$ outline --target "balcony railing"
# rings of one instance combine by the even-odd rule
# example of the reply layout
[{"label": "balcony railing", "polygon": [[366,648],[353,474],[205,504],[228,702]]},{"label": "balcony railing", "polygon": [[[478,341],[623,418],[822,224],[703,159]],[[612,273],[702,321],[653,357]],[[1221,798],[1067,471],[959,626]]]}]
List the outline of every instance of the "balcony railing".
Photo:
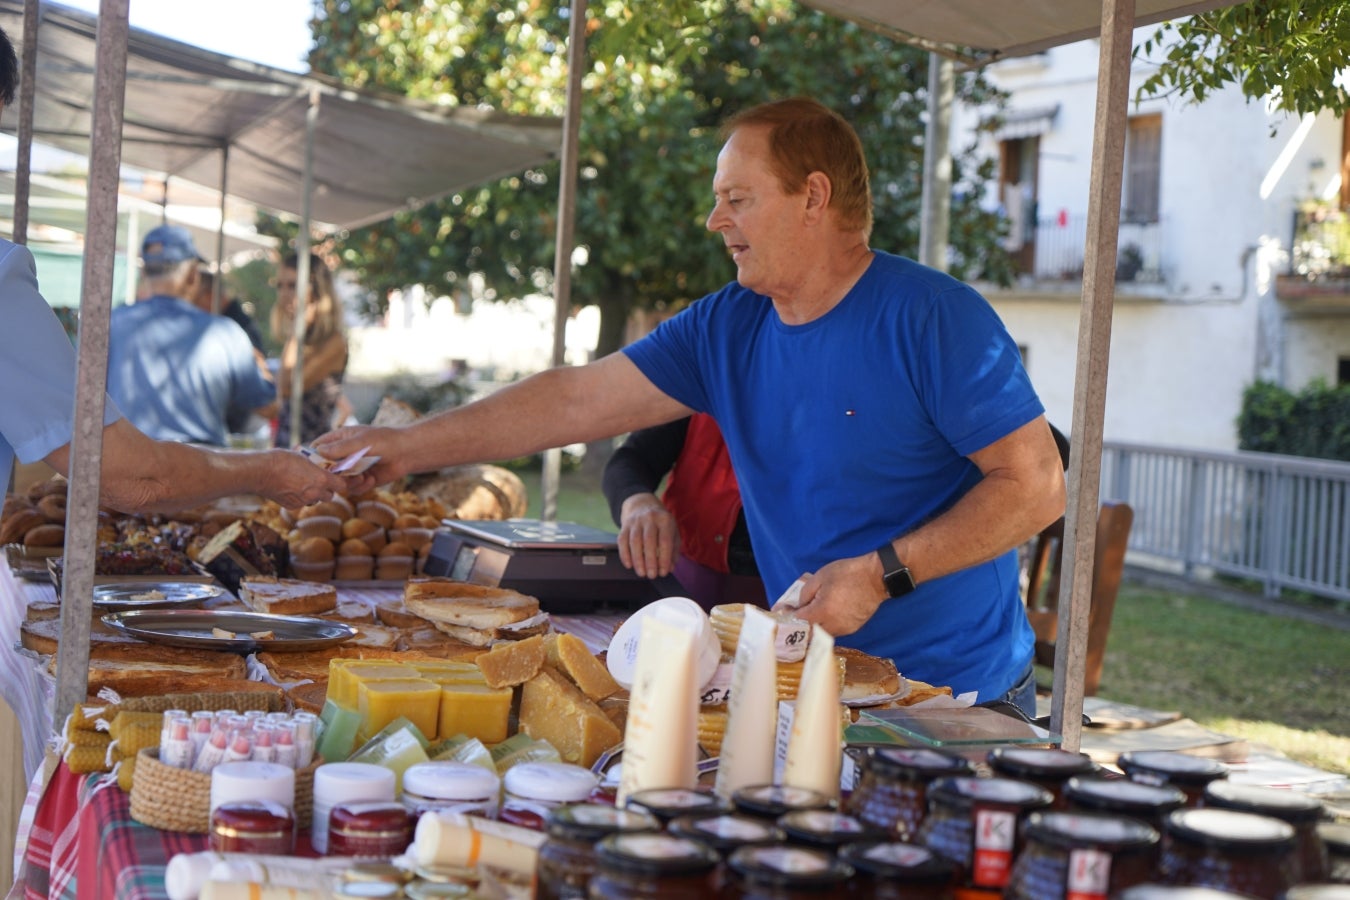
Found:
[{"label": "balcony railing", "polygon": [[[1062,213],[1039,217],[1035,229],[1034,262],[1029,273],[1036,281],[1058,281],[1075,282],[1082,279],[1087,216]],[[1160,223],[1142,223],[1120,222],[1118,245],[1117,282],[1155,284],[1163,282],[1162,261],[1162,239]]]}]

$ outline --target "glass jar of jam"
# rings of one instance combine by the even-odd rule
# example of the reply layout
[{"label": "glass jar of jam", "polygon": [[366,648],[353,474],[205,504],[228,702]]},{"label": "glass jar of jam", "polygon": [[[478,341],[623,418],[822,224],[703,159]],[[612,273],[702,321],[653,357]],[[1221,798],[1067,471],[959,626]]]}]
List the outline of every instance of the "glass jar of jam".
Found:
[{"label": "glass jar of jam", "polygon": [[1054,748],[1014,747],[998,747],[988,751],[987,761],[994,773],[999,776],[1031,782],[1049,791],[1054,798],[1053,809],[1064,809],[1063,785],[1072,777],[1088,775],[1098,772],[1099,768],[1087,755]]},{"label": "glass jar of jam", "polygon": [[1026,826],[1025,845],[1014,866],[1004,896],[1010,900],[1106,900],[1124,888],[1149,881],[1155,874],[1160,833],[1151,826],[1130,818],[1094,813],[1041,812],[1029,814]]},{"label": "glass jar of jam", "polygon": [[220,804],[211,812],[209,846],[212,851],[221,852],[281,855],[289,855],[294,852],[296,823],[292,811],[282,804],[272,801],[242,801]]},{"label": "glass jar of jam", "polygon": [[526,762],[517,764],[508,769],[503,777],[504,798],[498,817],[501,821],[539,831],[544,830],[546,817],[550,810],[565,804],[584,802],[591,797],[599,782],[598,776],[579,765],[554,762]]},{"label": "glass jar of jam", "polygon": [[1131,780],[1153,785],[1171,785],[1181,790],[1187,797],[1187,805],[1192,806],[1198,805],[1205,786],[1213,781],[1226,778],[1228,773],[1227,766],[1218,761],[1175,751],[1127,751],[1119,755],[1117,765]]},{"label": "glass jar of jam", "polygon": [[403,772],[402,789],[402,802],[414,816],[419,817],[427,811],[445,811],[494,818],[499,807],[500,779],[495,772],[479,765],[449,761],[432,761],[411,765]]},{"label": "glass jar of jam", "polygon": [[1329,873],[1328,855],[1324,844],[1317,831],[1317,826],[1324,816],[1324,804],[1316,798],[1296,791],[1237,784],[1226,780],[1220,780],[1207,785],[1201,801],[1203,807],[1227,809],[1267,816],[1286,822],[1294,829],[1297,846],[1294,870],[1291,876],[1294,883],[1312,883],[1325,881]]},{"label": "glass jar of jam", "polygon": [[922,748],[873,748],[852,754],[860,769],[858,780],[843,805],[844,811],[876,828],[883,830],[902,841],[914,841],[927,811],[927,788],[934,779],[946,776],[973,775],[972,765],[963,757]]},{"label": "glass jar of jam", "polygon": [[1161,832],[1167,814],[1186,805],[1187,797],[1182,791],[1169,785],[1150,785],[1128,779],[1090,776],[1070,778],[1063,788],[1068,811],[1099,812],[1126,816],[1145,822]]},{"label": "glass jar of jam", "polygon": [[1173,884],[1211,887],[1257,897],[1278,898],[1291,885],[1296,843],[1293,827],[1284,822],[1264,816],[1221,809],[1188,809],[1171,812],[1165,823],[1162,852],[1159,868],[1163,881]]},{"label": "glass jar of jam", "polygon": [[930,810],[920,829],[920,843],[942,856],[955,862],[962,869],[959,880],[969,896],[1001,896],[1021,846],[1021,825],[1031,812],[1047,809],[1054,802],[1051,793],[1032,783],[1002,778],[949,777],[935,780],[929,789]]},{"label": "glass jar of jam", "polygon": [[829,810],[799,810],[780,817],[777,824],[790,843],[827,850],[834,850],[848,844],[879,839],[884,834],[853,816]]},{"label": "glass jar of jam", "polygon": [[387,859],[403,854],[412,842],[415,820],[403,804],[391,802],[364,802],[337,805],[330,813],[328,837],[328,854],[336,856]]},{"label": "glass jar of jam", "polygon": [[856,873],[850,884],[848,896],[873,900],[949,900],[953,897],[958,868],[954,862],[940,857],[926,848],[914,844],[887,841],[851,844],[840,849],[837,858],[853,867]]},{"label": "glass jar of jam", "polygon": [[734,792],[732,798],[735,811],[743,815],[775,822],[782,816],[791,812],[808,809],[830,809],[833,805],[831,800],[819,792],[804,788],[772,784],[746,786]]},{"label": "glass jar of jam", "polygon": [[1328,873],[1327,880],[1334,883],[1350,884],[1350,824],[1340,823],[1320,823],[1316,829],[1326,849],[1328,857]]},{"label": "glass jar of jam", "polygon": [[702,842],[716,851],[724,858],[741,846],[773,844],[783,843],[784,835],[776,826],[764,820],[733,814],[707,816],[694,814],[673,819],[666,827],[670,834]]},{"label": "glass jar of jam", "polygon": [[589,882],[597,870],[596,843],[611,834],[649,832],[659,832],[660,823],[648,813],[588,803],[560,806],[550,811],[546,819],[547,840],[539,848],[535,895],[540,900],[557,900],[561,898],[586,898]]},{"label": "glass jar of jam", "polygon": [[625,807],[650,813],[664,825],[678,817],[688,815],[719,815],[730,811],[730,804],[710,791],[695,790],[680,788],[650,789],[635,792],[626,798]]},{"label": "glass jar of jam", "polygon": [[661,833],[613,834],[600,841],[596,850],[598,869],[588,888],[591,900],[658,900],[703,900],[715,893],[713,875],[720,858],[712,848],[692,840]]},{"label": "glass jar of jam", "polygon": [[796,900],[841,892],[854,874],[852,867],[825,852],[801,847],[781,846],[746,846],[733,852],[727,862],[732,874],[724,896],[737,897],[747,900]]}]

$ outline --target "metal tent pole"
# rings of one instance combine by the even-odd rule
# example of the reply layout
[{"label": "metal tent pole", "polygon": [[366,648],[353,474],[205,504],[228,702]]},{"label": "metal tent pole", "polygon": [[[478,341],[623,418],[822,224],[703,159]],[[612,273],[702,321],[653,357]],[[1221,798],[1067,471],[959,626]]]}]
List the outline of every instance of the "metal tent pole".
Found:
[{"label": "metal tent pole", "polygon": [[297,347],[296,358],[291,377],[291,392],[289,405],[290,441],[292,445],[301,443],[302,425],[304,344],[306,331],[306,311],[310,290],[310,253],[313,180],[313,151],[321,100],[318,89],[311,89],[306,117],[304,168],[302,180],[302,209],[300,231],[296,240],[297,269],[296,308],[293,329]]},{"label": "metal tent pole", "polygon": [[919,260],[922,264],[947,272],[947,253],[949,240],[952,167],[950,152],[950,130],[955,87],[954,64],[950,58],[930,52],[928,80],[928,120],[926,124],[921,209]]}]

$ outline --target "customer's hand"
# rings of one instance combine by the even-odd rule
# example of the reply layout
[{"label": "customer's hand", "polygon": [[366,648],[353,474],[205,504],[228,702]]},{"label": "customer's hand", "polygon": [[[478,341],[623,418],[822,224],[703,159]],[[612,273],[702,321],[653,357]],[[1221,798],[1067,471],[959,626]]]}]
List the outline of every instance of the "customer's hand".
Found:
[{"label": "customer's hand", "polygon": [[621,525],[617,543],[621,562],[641,577],[648,578],[664,577],[672,572],[679,541],[678,530],[674,518],[654,493],[641,493],[630,496],[623,502],[621,510]]},{"label": "customer's hand", "polygon": [[797,617],[819,625],[835,637],[854,633],[867,622],[886,598],[875,554],[868,555],[836,561],[822,567],[814,573],[802,576],[803,585],[800,596],[800,605],[790,613]]},{"label": "customer's hand", "polygon": [[331,499],[335,493],[341,493],[347,491],[347,481],[340,476],[334,475],[307,460],[299,454],[288,450],[275,449],[267,452],[265,480],[262,484],[260,494],[288,508],[294,509]]},{"label": "customer's hand", "polygon": [[322,435],[313,441],[311,446],[329,460],[338,461],[366,447],[370,448],[367,455],[377,457],[381,460],[362,474],[344,477],[347,493],[354,496],[380,485],[388,484],[408,473],[403,466],[403,453],[399,443],[403,429],[360,425],[343,427]]}]

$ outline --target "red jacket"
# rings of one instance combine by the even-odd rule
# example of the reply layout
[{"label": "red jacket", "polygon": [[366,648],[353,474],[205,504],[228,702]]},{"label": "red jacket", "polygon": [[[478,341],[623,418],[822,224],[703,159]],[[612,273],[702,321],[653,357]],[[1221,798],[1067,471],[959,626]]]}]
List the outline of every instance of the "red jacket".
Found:
[{"label": "red jacket", "polygon": [[716,422],[707,414],[695,414],[690,420],[684,445],[670,475],[662,500],[676,521],[681,539],[681,552],[692,560],[721,573],[729,572],[727,557],[728,546],[742,506],[739,490],[727,449]]}]

